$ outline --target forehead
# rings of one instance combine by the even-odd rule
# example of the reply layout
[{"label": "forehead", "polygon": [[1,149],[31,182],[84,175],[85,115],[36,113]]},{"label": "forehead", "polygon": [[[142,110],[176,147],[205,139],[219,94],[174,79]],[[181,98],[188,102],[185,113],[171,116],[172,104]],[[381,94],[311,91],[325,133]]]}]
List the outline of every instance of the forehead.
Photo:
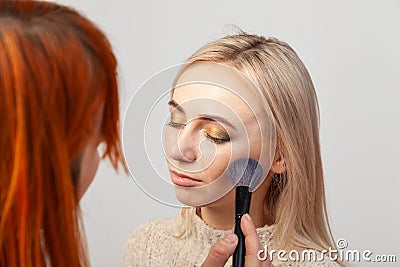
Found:
[{"label": "forehead", "polygon": [[263,105],[261,100],[254,85],[237,70],[225,65],[214,63],[195,63],[186,69],[179,78],[175,87],[172,98],[186,110],[195,113],[218,113],[225,116],[229,113],[233,113],[242,119],[248,119],[254,115],[262,113]]}]

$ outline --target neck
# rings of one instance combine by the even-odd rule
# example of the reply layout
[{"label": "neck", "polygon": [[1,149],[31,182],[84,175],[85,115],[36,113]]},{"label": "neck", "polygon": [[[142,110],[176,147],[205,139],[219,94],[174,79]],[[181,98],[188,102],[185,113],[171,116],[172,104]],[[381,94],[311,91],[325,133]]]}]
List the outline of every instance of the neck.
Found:
[{"label": "neck", "polygon": [[[202,207],[198,210],[198,214],[202,219],[205,223],[217,229],[230,230],[234,229],[235,192],[235,188],[226,195],[220,199],[209,205]],[[252,218],[253,222],[257,228],[265,225],[268,221],[264,214],[265,213],[263,209],[266,195],[269,185],[267,182],[268,186],[261,185],[259,189],[252,193],[252,198],[250,208],[250,215]]]}]

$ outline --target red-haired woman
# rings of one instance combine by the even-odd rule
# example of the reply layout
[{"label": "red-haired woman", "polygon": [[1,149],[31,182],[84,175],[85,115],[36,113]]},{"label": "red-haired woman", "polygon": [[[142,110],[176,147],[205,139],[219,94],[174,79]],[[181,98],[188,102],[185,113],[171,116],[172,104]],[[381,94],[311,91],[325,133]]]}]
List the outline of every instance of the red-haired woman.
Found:
[{"label": "red-haired woman", "polygon": [[0,1],[0,154],[2,158],[0,162],[0,267],[47,266],[89,266],[80,229],[79,200],[95,175],[99,161],[97,146],[104,141],[105,149],[102,158],[108,158],[116,170],[121,163],[125,170],[119,135],[119,110],[116,69],[116,61],[110,45],[105,36],[93,23],[72,9],[52,3],[29,1]]}]

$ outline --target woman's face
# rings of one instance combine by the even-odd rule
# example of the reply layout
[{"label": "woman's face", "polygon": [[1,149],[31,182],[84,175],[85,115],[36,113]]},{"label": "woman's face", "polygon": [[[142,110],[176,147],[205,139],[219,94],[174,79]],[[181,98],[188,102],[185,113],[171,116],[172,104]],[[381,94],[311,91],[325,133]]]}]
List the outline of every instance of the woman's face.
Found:
[{"label": "woman's face", "polygon": [[227,171],[229,164],[239,158],[251,157],[260,160],[263,143],[266,139],[264,128],[265,128],[265,110],[260,98],[251,86],[234,70],[224,65],[209,63],[195,63],[180,76],[169,103],[170,113],[170,119],[165,131],[165,147],[171,179],[174,184],[177,197],[182,203],[191,206],[203,206],[219,199],[231,190],[232,186]]}]

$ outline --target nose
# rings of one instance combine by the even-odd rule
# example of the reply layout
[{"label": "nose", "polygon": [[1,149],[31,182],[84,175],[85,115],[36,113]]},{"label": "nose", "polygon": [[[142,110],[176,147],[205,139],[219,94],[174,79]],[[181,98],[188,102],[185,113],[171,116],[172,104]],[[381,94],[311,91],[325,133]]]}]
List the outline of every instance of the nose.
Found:
[{"label": "nose", "polygon": [[193,126],[189,122],[183,129],[179,130],[179,133],[175,136],[175,140],[171,140],[172,142],[171,151],[171,155],[172,159],[179,161],[192,162],[196,161],[200,157],[199,145],[199,141],[197,135]]}]

